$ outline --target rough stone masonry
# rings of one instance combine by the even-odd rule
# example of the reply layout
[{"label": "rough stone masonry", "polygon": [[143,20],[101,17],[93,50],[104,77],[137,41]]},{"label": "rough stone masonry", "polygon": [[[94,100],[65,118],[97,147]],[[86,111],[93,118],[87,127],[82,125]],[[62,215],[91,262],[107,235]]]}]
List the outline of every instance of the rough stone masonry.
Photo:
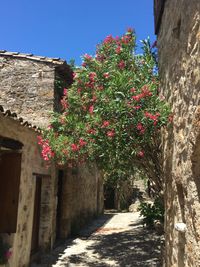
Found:
[{"label": "rough stone masonry", "polygon": [[38,126],[43,127],[49,124],[50,113],[54,110],[59,110],[59,101],[62,94],[61,88],[59,88],[59,82],[62,82],[64,86],[71,84],[72,80],[72,72],[65,61],[57,58],[50,58],[35,56],[28,54],[24,54],[12,52],[8,52],[3,50],[4,51],[0,51],[0,85],[1,89],[0,96],[0,103],[4,108],[15,112],[29,122]]},{"label": "rough stone masonry", "polygon": [[[200,68],[200,0],[166,0],[158,35],[159,65],[161,80],[162,93],[170,104],[174,115],[172,125],[163,133],[164,161],[165,183],[165,204],[166,210],[165,233],[166,242],[165,267],[195,267],[200,266]],[[186,231],[178,231],[174,228],[178,223],[184,223],[186,226]]]}]

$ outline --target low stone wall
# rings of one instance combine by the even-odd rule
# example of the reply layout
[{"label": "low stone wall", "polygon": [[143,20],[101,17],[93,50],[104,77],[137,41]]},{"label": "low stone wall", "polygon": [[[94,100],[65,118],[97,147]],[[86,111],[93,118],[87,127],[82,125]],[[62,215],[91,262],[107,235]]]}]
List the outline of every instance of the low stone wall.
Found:
[{"label": "low stone wall", "polygon": [[[164,131],[163,135],[165,186],[165,206],[166,210],[165,231],[166,244],[165,263],[165,267],[195,267],[200,266],[200,166],[200,80],[200,74],[199,70],[200,62],[200,4],[199,0],[192,0],[188,2],[187,0],[166,0],[158,37],[159,63],[161,82],[161,92],[170,104],[174,115],[172,125]],[[185,223],[187,228],[186,232],[181,232],[174,229],[181,222]]]},{"label": "low stone wall", "polygon": [[95,165],[90,166],[86,164],[76,169],[69,169],[65,170],[62,179],[62,185],[60,219],[60,228],[59,230],[61,238],[64,238],[71,234],[74,234],[78,232],[81,226],[82,226],[89,220],[95,216],[103,212],[103,206],[104,202],[103,197],[103,181],[102,176]]}]

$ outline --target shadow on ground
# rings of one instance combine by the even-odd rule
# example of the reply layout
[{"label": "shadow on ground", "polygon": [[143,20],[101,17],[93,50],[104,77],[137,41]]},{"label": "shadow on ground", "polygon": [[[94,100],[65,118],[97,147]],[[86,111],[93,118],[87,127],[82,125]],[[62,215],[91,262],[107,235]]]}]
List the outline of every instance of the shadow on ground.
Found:
[{"label": "shadow on ground", "polygon": [[[31,267],[52,267],[52,265],[56,263],[58,260],[63,254],[66,249],[74,245],[75,243],[76,238],[80,238],[84,240],[86,240],[98,229],[102,227],[107,223],[108,223],[111,218],[117,213],[115,210],[109,210],[104,214],[93,220],[87,224],[75,235],[71,237],[67,238],[67,240],[57,240],[54,249],[49,253],[41,253],[37,254],[30,266]],[[61,265],[64,267],[64,266],[68,267],[69,265],[67,262],[66,265]]]},{"label": "shadow on ground", "polygon": [[84,253],[77,255],[73,255],[69,257],[69,261],[74,264],[82,264],[86,266],[93,267],[107,267],[112,265],[105,263],[101,263],[99,262],[111,261],[111,260],[115,262],[116,266],[126,267],[130,266],[135,267],[151,267],[155,266],[159,267],[161,266],[160,257],[160,240],[159,236],[155,237],[155,233],[142,227],[138,227],[131,231],[127,231],[118,233],[114,233],[105,235],[97,235],[92,238],[96,242],[87,248],[87,250],[92,250],[92,253],[98,255],[98,261],[92,262],[87,257]]},{"label": "shadow on ground", "polygon": [[154,231],[144,228],[140,221],[133,223],[130,222],[131,230],[128,230],[119,232],[109,233],[109,229],[106,233],[97,232],[91,236],[91,232],[95,232],[99,228],[111,219],[114,214],[110,213],[111,214],[106,214],[96,221],[94,229],[94,223],[83,231],[81,231],[81,236],[77,237],[82,240],[86,239],[90,240],[85,250],[73,254],[66,258],[63,251],[74,245],[74,240],[71,240],[60,247],[55,249],[51,255],[52,258],[47,258],[46,265],[40,265],[42,266],[49,267],[56,263],[59,258],[62,264],[57,266],[67,267],[76,266],[99,267],[109,267],[113,266],[124,267],[161,267],[160,256],[160,237],[156,235]]}]

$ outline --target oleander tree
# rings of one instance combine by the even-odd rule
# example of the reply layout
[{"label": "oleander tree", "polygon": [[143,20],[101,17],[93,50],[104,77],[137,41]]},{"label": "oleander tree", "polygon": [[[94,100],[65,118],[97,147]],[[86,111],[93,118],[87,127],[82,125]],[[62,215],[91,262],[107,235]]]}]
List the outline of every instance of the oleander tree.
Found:
[{"label": "oleander tree", "polygon": [[114,181],[128,178],[137,169],[141,170],[146,173],[149,179],[154,182],[158,191],[162,189],[162,176],[160,142],[160,135],[161,127],[165,126],[169,121],[170,113],[169,108],[162,97],[159,94],[159,83],[156,59],[156,49],[150,45],[149,39],[142,41],[142,54],[136,54],[135,34],[132,29],[128,29],[124,35],[117,37],[107,36],[103,42],[97,46],[96,52],[95,56],[84,54],[82,66],[74,69],[73,82],[70,88],[64,88],[63,92],[63,96],[61,100],[62,112],[53,114],[51,123],[39,138],[39,143],[42,148],[42,156],[47,161],[55,160],[58,164],[65,165],[69,167],[75,167],[86,162],[96,162],[101,170],[104,172],[105,178]]}]

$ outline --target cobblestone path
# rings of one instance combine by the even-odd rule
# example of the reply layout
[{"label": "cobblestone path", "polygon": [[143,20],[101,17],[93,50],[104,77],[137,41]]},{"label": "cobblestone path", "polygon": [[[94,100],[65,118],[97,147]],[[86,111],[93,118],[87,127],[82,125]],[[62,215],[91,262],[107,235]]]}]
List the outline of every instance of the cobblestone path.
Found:
[{"label": "cobblestone path", "polygon": [[109,266],[118,267],[161,267],[160,258],[160,237],[150,230],[148,230],[143,226],[139,217],[139,212],[133,213],[107,213],[92,222],[88,227],[83,230],[77,238],[69,240],[64,244],[58,247],[48,255],[44,255],[40,264],[33,264],[32,267],[81,267],[111,267]]}]

